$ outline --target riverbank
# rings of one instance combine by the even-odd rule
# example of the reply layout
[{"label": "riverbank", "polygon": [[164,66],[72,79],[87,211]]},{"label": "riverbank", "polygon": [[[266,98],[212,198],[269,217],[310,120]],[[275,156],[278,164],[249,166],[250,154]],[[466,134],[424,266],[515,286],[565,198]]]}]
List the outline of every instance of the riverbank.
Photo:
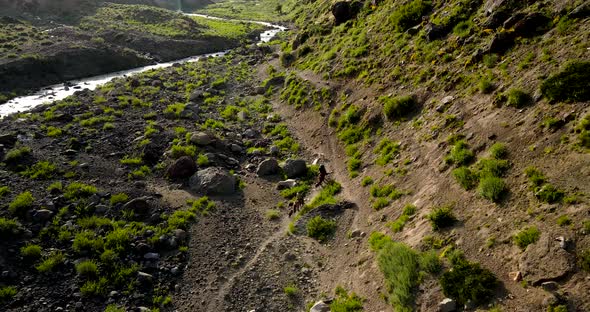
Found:
[{"label": "riverbank", "polygon": [[77,26],[51,25],[44,27],[35,27],[27,22],[5,17],[0,23],[2,36],[8,41],[0,53],[0,104],[16,96],[38,88],[70,80],[93,76],[163,62],[182,59],[191,56],[222,51],[237,47],[245,41],[254,40],[265,30],[265,26],[257,24],[218,20],[213,21],[202,17],[192,17],[176,12],[145,6],[105,4],[93,15],[83,18]]}]

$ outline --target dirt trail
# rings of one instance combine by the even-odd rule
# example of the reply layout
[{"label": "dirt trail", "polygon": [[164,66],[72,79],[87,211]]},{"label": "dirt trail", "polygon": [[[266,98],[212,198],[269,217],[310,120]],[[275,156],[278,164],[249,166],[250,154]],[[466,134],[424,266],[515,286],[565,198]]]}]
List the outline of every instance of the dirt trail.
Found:
[{"label": "dirt trail", "polygon": [[280,227],[269,237],[261,243],[250,260],[237,271],[230,275],[224,283],[220,287],[217,296],[207,305],[207,311],[215,311],[215,308],[223,305],[224,298],[230,291],[232,286],[234,286],[236,279],[238,279],[242,276],[256,264],[263,253],[267,251],[267,247],[271,244],[281,239],[279,238],[284,236],[288,228],[290,218],[282,218]]}]

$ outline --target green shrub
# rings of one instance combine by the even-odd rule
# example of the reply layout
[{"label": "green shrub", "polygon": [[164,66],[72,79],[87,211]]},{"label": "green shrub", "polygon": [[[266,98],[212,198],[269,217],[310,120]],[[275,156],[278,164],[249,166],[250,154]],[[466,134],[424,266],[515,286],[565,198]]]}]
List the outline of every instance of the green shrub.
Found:
[{"label": "green shrub", "polygon": [[453,29],[453,33],[462,38],[464,38],[470,35],[473,27],[473,23],[471,21],[467,20],[468,21],[464,21],[457,23]]},{"label": "green shrub", "polygon": [[407,204],[404,208],[402,214],[398,219],[388,224],[388,225],[393,232],[401,232],[405,226],[405,225],[410,218],[414,215],[417,207],[411,204]]},{"label": "green shrub", "polygon": [[182,103],[174,103],[176,104],[172,104],[168,105],[164,111],[164,114],[168,116],[173,116],[176,118],[180,118],[182,114],[186,107],[186,104]]},{"label": "green shrub", "polygon": [[32,155],[32,149],[26,146],[22,146],[20,147],[15,147],[7,152],[5,156],[4,157],[4,162],[11,165],[15,165],[21,162],[27,158]]},{"label": "green shrub", "polygon": [[5,301],[11,300],[17,294],[17,290],[15,287],[11,286],[3,286],[1,287],[0,288],[0,302]]},{"label": "green shrub", "polygon": [[400,149],[400,144],[396,142],[393,142],[386,138],[383,138],[377,146],[374,151],[378,156],[375,162],[379,165],[383,166],[387,164],[393,160],[399,153]]},{"label": "green shrub", "polygon": [[546,182],[546,178],[542,172],[536,168],[531,166],[525,169],[525,175],[526,175],[528,179],[532,189],[536,189],[534,188],[539,187],[542,185]]},{"label": "green shrub", "polygon": [[119,203],[124,203],[128,201],[128,195],[124,193],[120,193],[112,195],[111,194],[110,203],[111,205],[115,205]]},{"label": "green shrub", "polygon": [[111,304],[106,307],[104,312],[125,312],[127,311],[123,308],[116,307],[118,306],[114,304]]},{"label": "green shrub", "polygon": [[374,182],[372,178],[373,177],[367,176],[363,178],[361,182],[361,186],[365,187],[369,185],[373,184],[373,181]]},{"label": "green shrub", "polygon": [[92,260],[86,260],[78,263],[75,268],[76,268],[76,272],[82,277],[87,278],[93,278],[98,276],[98,267],[96,263]]},{"label": "green shrub", "polygon": [[452,171],[452,174],[455,179],[465,190],[469,190],[473,188],[477,182],[479,180],[478,179],[477,175],[473,173],[470,169],[464,166],[460,166],[462,167],[457,168]]},{"label": "green shrub", "polygon": [[353,126],[352,126],[345,129],[344,129],[338,133],[338,138],[343,142],[348,145],[357,143],[363,139],[364,133],[360,128]]},{"label": "green shrub", "polygon": [[20,229],[20,223],[19,223],[15,220],[8,219],[1,217],[0,218],[0,237],[6,237],[10,238],[10,236],[17,234],[17,233]]},{"label": "green shrub", "polygon": [[67,199],[75,199],[86,198],[91,196],[97,192],[97,188],[93,186],[78,182],[72,182],[67,186],[65,190],[64,197]]},{"label": "green shrub", "polygon": [[503,176],[506,171],[510,168],[510,163],[506,160],[501,160],[490,158],[484,158],[477,162],[476,166],[475,166],[478,171],[479,169],[479,176],[484,177],[488,176],[499,177]]},{"label": "green shrub", "polygon": [[195,220],[196,216],[193,212],[182,210],[176,210],[168,219],[168,224],[170,228],[174,229],[178,228],[183,229],[188,229],[188,225],[194,220]]},{"label": "green shrub", "polygon": [[50,179],[56,171],[56,166],[48,161],[41,161],[28,168],[20,173],[22,175],[29,178],[34,179]]},{"label": "green shrub", "polygon": [[498,177],[492,176],[485,176],[480,179],[478,190],[479,194],[483,197],[494,202],[498,202],[505,194],[507,190],[507,187],[503,179]]},{"label": "green shrub", "polygon": [[454,164],[457,166],[467,165],[472,162],[475,157],[474,153],[468,149],[468,144],[463,140],[457,140],[451,149],[449,155],[445,158],[445,162],[450,164]]},{"label": "green shrub", "polygon": [[374,201],[373,206],[372,204],[374,210],[380,210],[388,206],[390,202],[389,199],[383,197],[379,197]]},{"label": "green shrub", "polygon": [[481,93],[484,94],[489,94],[495,89],[495,85],[488,79],[481,79],[478,84],[478,88]]},{"label": "green shrub", "polygon": [[87,251],[94,252],[101,252],[104,245],[104,241],[102,237],[97,235],[92,231],[85,230],[79,233],[75,236],[72,246],[73,250],[78,253],[89,252]]},{"label": "green shrub", "polygon": [[449,206],[439,207],[434,209],[430,214],[426,216],[430,222],[433,230],[437,230],[448,227],[452,226],[457,220],[452,212],[452,206],[448,205]]},{"label": "green shrub", "polygon": [[268,209],[265,214],[267,219],[270,220],[276,220],[280,218],[280,211],[276,209]]},{"label": "green shrub", "polygon": [[578,135],[578,140],[579,140],[578,144],[583,147],[588,148],[590,149],[590,113],[582,118],[577,126],[575,127],[575,131]]},{"label": "green shrub", "polygon": [[104,277],[102,277],[97,281],[92,280],[86,281],[80,289],[80,292],[85,296],[89,296],[102,295],[106,294],[108,284],[109,284],[107,279]]},{"label": "green shrub", "polygon": [[342,186],[338,183],[334,181],[329,181],[322,189],[319,194],[315,196],[309,204],[305,207],[303,211],[308,211],[322,205],[327,204],[336,204],[337,200],[336,200],[335,196],[341,192]]},{"label": "green shrub", "polygon": [[390,17],[390,19],[397,32],[402,32],[407,30],[410,28],[419,24],[423,16],[427,15],[427,14],[432,8],[432,2],[428,0],[413,0],[405,4],[398,6]]},{"label": "green shrub", "polygon": [[409,96],[389,97],[391,96],[383,96],[379,98],[383,105],[383,111],[388,120],[394,121],[399,119],[409,114],[415,107],[416,103],[413,97]]},{"label": "green shrub", "polygon": [[308,221],[306,228],[307,228],[307,232],[308,236],[318,240],[318,241],[322,242],[326,240],[333,235],[335,231],[337,226],[335,221],[327,220],[320,216],[316,216]]},{"label": "green shrub", "polygon": [[363,311],[363,304],[364,300],[353,292],[349,295],[347,291],[342,287],[338,286],[335,291],[336,297],[330,305],[330,312],[359,312]]},{"label": "green shrub", "polygon": [[140,157],[130,157],[127,155],[125,155],[120,161],[121,164],[133,166],[138,166],[142,164],[143,162],[142,158]]},{"label": "green shrub", "polygon": [[533,101],[532,100],[531,96],[527,93],[519,89],[515,88],[508,90],[507,94],[506,95],[506,105],[511,106],[518,108],[521,108],[531,103]]},{"label": "green shrub", "polygon": [[299,294],[299,290],[296,285],[292,284],[289,285],[284,287],[283,292],[284,290],[285,295],[286,295],[291,298],[295,297]]},{"label": "green shrub", "polygon": [[560,202],[563,198],[565,196],[565,192],[562,191],[556,188],[556,187],[552,185],[547,183],[540,187],[535,190],[535,196],[540,200],[543,202],[550,203]]},{"label": "green shrub", "polygon": [[209,160],[207,156],[204,154],[199,154],[197,158],[197,165],[201,167],[206,166],[209,164]]},{"label": "green shrub", "polygon": [[568,215],[562,215],[556,219],[558,220],[556,221],[559,226],[564,226],[571,225],[572,222]]},{"label": "green shrub", "polygon": [[590,249],[588,249],[586,250],[580,254],[579,258],[580,260],[580,267],[584,270],[588,272],[590,272]]},{"label": "green shrub", "polygon": [[20,251],[22,256],[29,259],[38,259],[40,258],[42,254],[42,250],[40,246],[38,245],[32,244],[28,244],[28,245],[21,247]]},{"label": "green shrub", "polygon": [[52,193],[59,191],[60,193],[63,189],[63,185],[62,182],[58,181],[57,181],[55,182],[54,182],[47,187],[47,192]]},{"label": "green shrub", "polygon": [[172,154],[172,158],[177,159],[184,156],[188,156],[192,158],[194,158],[196,154],[197,150],[196,146],[192,145],[183,146],[181,145],[173,145],[171,150]]},{"label": "green shrub", "polygon": [[508,155],[508,150],[505,144],[503,143],[497,142],[499,143],[496,143],[491,146],[489,151],[491,156],[496,159],[505,159]]},{"label": "green shrub", "polygon": [[377,259],[379,268],[384,275],[386,281],[386,285],[390,296],[389,302],[393,305],[395,311],[409,311],[414,303],[414,298],[415,288],[418,286],[420,278],[420,261],[418,253],[413,250],[409,247],[401,243],[393,242],[389,241],[384,243],[379,251]]},{"label": "green shrub", "polygon": [[498,281],[491,271],[481,267],[478,263],[472,263],[462,259],[454,262],[452,270],[443,273],[439,281],[445,295],[456,300],[461,305],[470,301],[477,305],[486,302],[494,295],[496,286],[498,285]]},{"label": "green shrub", "polygon": [[523,250],[529,245],[536,242],[540,237],[540,232],[535,226],[531,226],[524,229],[515,235],[514,235],[513,239],[515,244]]},{"label": "green shrub", "polygon": [[543,95],[551,101],[581,102],[590,100],[590,88],[588,88],[587,82],[590,81],[590,61],[573,61],[566,64],[561,72],[551,76],[542,83],[540,88]]},{"label": "green shrub", "polygon": [[40,263],[36,266],[36,268],[40,273],[44,273],[48,272],[52,270],[57,266],[63,263],[65,259],[65,257],[63,253],[59,251],[55,252],[53,252],[49,255]]},{"label": "green shrub", "polygon": [[13,214],[19,216],[23,216],[32,206],[35,200],[35,199],[30,191],[25,191],[25,192],[18,194],[14,200],[9,204],[9,211]]}]

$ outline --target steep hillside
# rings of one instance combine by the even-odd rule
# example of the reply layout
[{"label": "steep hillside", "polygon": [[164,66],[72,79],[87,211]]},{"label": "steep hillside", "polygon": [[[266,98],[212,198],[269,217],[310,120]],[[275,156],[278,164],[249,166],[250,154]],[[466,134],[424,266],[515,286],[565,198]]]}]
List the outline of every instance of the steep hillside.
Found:
[{"label": "steep hillside", "polygon": [[[347,287],[368,298],[368,310],[378,310],[383,297],[397,310],[412,309],[431,311],[444,297],[451,297],[460,305],[486,307],[489,302],[508,310],[531,311],[568,309],[574,311],[588,310],[589,211],[588,206],[590,159],[588,152],[589,85],[587,80],[590,67],[588,3],[580,1],[414,1],[335,2],[309,1],[295,8],[294,17],[297,27],[289,41],[282,45],[281,64],[284,68],[285,86],[277,91],[283,103],[292,105],[307,117],[293,117],[293,126],[315,138],[319,147],[327,139],[316,134],[325,132],[322,127],[330,127],[341,143],[346,162],[332,154],[334,165],[347,166],[350,181],[342,185],[357,186],[352,200],[360,206],[356,226],[366,232],[384,233],[372,235],[372,248],[376,250],[367,262],[363,253],[349,261],[363,263],[355,275],[331,279],[333,283],[348,283]],[[433,271],[411,263],[433,252],[443,260],[443,267]],[[387,288],[369,287],[371,278],[364,273],[376,262],[384,275]],[[307,111],[316,109],[325,116],[319,128],[310,130]],[[333,107],[312,95],[325,89],[335,94]],[[335,271],[344,271],[347,261],[334,260]],[[421,269],[420,279],[408,273]],[[382,243],[391,239],[404,244]]]}]

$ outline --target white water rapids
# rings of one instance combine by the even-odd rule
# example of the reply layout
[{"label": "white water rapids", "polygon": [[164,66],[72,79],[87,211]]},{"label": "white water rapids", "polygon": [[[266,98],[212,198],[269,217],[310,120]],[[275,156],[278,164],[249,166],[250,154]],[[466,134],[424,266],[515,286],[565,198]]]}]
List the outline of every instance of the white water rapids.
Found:
[{"label": "white water rapids", "polygon": [[[0,118],[14,113],[27,111],[37,106],[66,98],[71,95],[80,90],[87,89],[93,90],[115,78],[132,75],[150,70],[172,66],[173,64],[180,63],[194,62],[204,57],[218,57],[226,54],[230,50],[208,54],[197,55],[178,60],[141,67],[90,77],[74,80],[42,88],[38,91],[26,96],[17,97],[0,106]],[[260,38],[259,43],[264,43],[269,41],[279,32],[286,30],[285,27],[265,22],[255,21],[227,19],[199,14],[187,14],[185,15],[202,17],[211,19],[253,23],[273,28],[260,34]]]}]

